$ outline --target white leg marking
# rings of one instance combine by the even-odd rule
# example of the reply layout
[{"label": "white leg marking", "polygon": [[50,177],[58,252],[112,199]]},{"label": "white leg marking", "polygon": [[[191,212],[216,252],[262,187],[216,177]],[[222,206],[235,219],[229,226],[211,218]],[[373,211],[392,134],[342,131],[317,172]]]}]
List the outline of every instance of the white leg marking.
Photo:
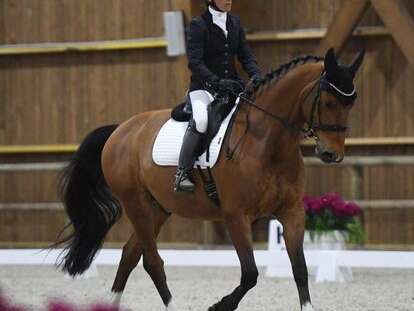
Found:
[{"label": "white leg marking", "polygon": [[176,311],[178,310],[174,302],[173,298],[172,297],[166,308],[166,311]]},{"label": "white leg marking", "polygon": [[304,303],[306,304],[302,306],[302,311],[313,311],[313,305],[312,307],[311,303],[307,302],[308,303]]},{"label": "white leg marking", "polygon": [[111,299],[113,306],[118,307],[120,307],[121,298],[123,293],[124,292],[112,292],[112,299]]}]

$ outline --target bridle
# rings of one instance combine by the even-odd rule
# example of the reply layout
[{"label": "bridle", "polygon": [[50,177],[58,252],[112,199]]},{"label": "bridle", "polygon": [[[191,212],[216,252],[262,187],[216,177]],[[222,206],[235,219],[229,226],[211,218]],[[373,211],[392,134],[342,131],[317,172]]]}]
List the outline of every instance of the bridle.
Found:
[{"label": "bridle", "polygon": [[[356,92],[355,88],[349,93],[342,91],[337,87],[326,79],[326,76],[323,72],[321,76],[305,97],[304,102],[310,96],[317,86],[317,92],[312,104],[311,112],[307,128],[301,128],[294,122],[285,117],[281,117],[266,110],[258,106],[246,95],[246,91],[239,94],[233,94],[239,96],[245,103],[278,121],[284,126],[290,130],[294,130],[302,132],[306,138],[315,138],[315,131],[338,132],[344,132],[348,130],[349,126],[335,124],[321,123],[321,92],[324,90],[332,94],[337,98],[342,98],[344,105],[355,100],[356,96]],[[318,114],[319,123],[315,123],[315,114]]]},{"label": "bridle", "polygon": [[[269,116],[283,125],[284,127],[293,132],[302,132],[305,138],[309,139],[320,140],[316,132],[318,131],[331,132],[344,132],[348,130],[348,126],[339,124],[321,123],[321,96],[322,90],[326,91],[332,94],[337,98],[343,99],[340,101],[345,105],[354,101],[357,95],[355,88],[349,93],[342,91],[332,83],[327,80],[325,72],[322,72],[321,76],[311,89],[304,99],[304,103],[312,93],[317,88],[316,94],[313,100],[310,117],[306,127],[300,127],[293,121],[285,117],[282,117],[272,113],[256,105],[254,101],[250,99],[249,92],[251,92],[247,87],[242,93],[238,94],[232,90],[228,91],[237,96],[243,101],[242,103],[254,108]],[[249,113],[246,113],[246,119],[247,123],[244,133],[232,151],[229,146],[227,152],[227,157],[231,159],[247,133],[249,128]],[[315,115],[318,114],[319,123],[315,123]],[[233,125],[233,121],[229,127]]]},{"label": "bridle", "polygon": [[[332,83],[326,79],[326,74],[323,73],[318,81],[312,89],[308,95],[313,91],[316,86],[318,87],[317,92],[312,105],[310,117],[307,128],[301,130],[306,138],[312,138],[318,140],[319,138],[316,133],[316,131],[335,132],[343,132],[347,131],[349,127],[345,125],[335,124],[329,124],[321,122],[321,95],[322,89],[332,94],[337,98],[340,98],[343,105],[347,105],[355,100],[357,96],[355,86],[352,92],[348,93],[341,90]],[[319,123],[315,125],[315,112],[318,115]]]}]

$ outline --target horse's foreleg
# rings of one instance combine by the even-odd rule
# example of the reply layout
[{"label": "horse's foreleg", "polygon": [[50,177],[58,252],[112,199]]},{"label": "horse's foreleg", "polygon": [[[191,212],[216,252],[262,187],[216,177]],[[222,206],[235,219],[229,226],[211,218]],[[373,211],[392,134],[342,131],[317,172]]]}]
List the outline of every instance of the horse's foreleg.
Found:
[{"label": "horse's foreleg", "polygon": [[[134,232],[124,246],[123,249],[121,260],[119,264],[115,280],[112,287],[113,299],[113,303],[115,306],[119,306],[123,291],[124,291],[127,281],[131,273],[140,261],[143,251],[142,243],[140,241],[135,232]],[[154,229],[157,236],[161,228],[170,215],[158,208],[153,210],[154,214],[155,221],[155,225]]]},{"label": "horse's foreleg", "polygon": [[240,285],[230,294],[222,298],[222,300],[209,308],[209,311],[225,311],[236,310],[240,301],[250,289],[256,285],[258,276],[258,272],[253,253],[251,234],[251,224],[247,216],[241,215],[240,216],[229,218],[226,222],[226,226],[230,235],[238,255],[241,265],[241,278]]},{"label": "horse's foreleg", "polygon": [[308,283],[308,273],[303,250],[303,243],[305,223],[305,213],[302,207],[289,211],[280,218],[283,226],[283,232],[288,254],[291,262],[294,277],[297,287],[302,311],[312,311],[313,309],[310,297]]}]

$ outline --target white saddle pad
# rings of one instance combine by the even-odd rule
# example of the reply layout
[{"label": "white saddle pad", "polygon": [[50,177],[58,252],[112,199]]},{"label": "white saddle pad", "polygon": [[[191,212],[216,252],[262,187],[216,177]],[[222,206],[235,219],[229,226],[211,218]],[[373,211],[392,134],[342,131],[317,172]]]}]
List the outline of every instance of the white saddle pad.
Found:
[{"label": "white saddle pad", "polygon": [[[188,126],[188,122],[178,122],[170,118],[161,128],[156,138],[153,148],[152,154],[153,160],[157,165],[164,166],[178,166],[178,159],[184,135]],[[195,167],[199,164],[202,168],[213,167],[217,161],[224,138],[230,119],[234,112],[237,106],[236,104],[227,117],[223,121],[218,132],[210,144],[210,152],[209,163],[206,159],[206,152],[203,153],[195,163]]]}]

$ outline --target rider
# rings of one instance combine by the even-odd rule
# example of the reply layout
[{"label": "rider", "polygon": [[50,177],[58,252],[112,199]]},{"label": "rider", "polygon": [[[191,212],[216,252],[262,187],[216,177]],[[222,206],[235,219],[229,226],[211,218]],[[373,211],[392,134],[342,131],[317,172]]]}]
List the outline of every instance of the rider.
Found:
[{"label": "rider", "polygon": [[179,164],[175,178],[174,191],[194,192],[194,185],[190,176],[195,161],[194,153],[202,136],[207,130],[207,124],[208,120],[207,107],[213,100],[213,96],[207,90],[213,90],[218,92],[234,88],[235,81],[244,85],[236,70],[235,61],[235,55],[249,76],[253,80],[253,84],[258,83],[262,80],[261,72],[246,40],[245,33],[239,18],[229,13],[232,5],[232,0],[207,0],[208,7],[204,15],[194,18],[190,23],[187,41],[187,49],[188,65],[192,73],[189,94],[192,107],[193,118],[185,134],[179,157]]}]

